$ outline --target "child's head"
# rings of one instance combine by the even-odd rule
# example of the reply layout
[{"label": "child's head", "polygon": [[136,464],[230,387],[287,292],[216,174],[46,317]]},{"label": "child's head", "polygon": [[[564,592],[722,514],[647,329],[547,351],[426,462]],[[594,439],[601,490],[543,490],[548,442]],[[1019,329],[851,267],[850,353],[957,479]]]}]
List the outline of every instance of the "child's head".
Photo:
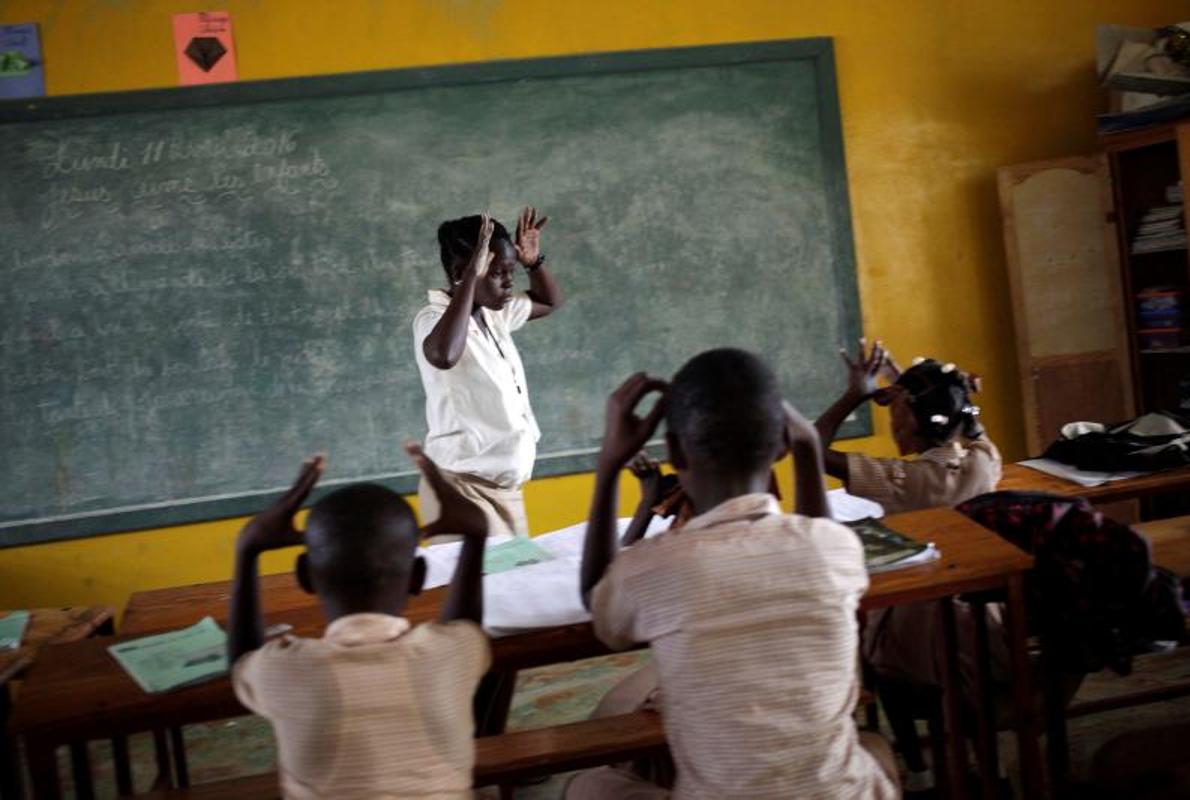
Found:
[{"label": "child's head", "polygon": [[960,433],[970,439],[982,436],[983,430],[978,418],[980,409],[971,402],[971,394],[978,392],[978,379],[960,371],[952,364],[944,364],[932,359],[919,359],[899,377],[896,383],[878,394],[877,401],[891,408],[893,436],[902,454],[916,453],[948,443]]},{"label": "child's head", "polygon": [[[511,297],[513,278],[518,263],[516,249],[507,229],[497,221],[493,220],[493,229],[489,249],[495,256],[486,275],[477,283],[475,300],[478,305],[497,310],[504,306]],[[438,230],[441,260],[450,285],[454,286],[461,278],[462,272],[470,262],[480,232],[481,218],[478,214],[440,223]]]},{"label": "child's head", "polygon": [[771,466],[785,449],[784,416],[781,393],[775,375],[758,356],[741,350],[726,348],[707,351],[691,359],[674,376],[667,393],[667,436],[671,461],[678,470],[687,492],[693,495],[686,479],[690,474],[729,481],[762,481],[767,485]]},{"label": "child's head", "polygon": [[397,494],[376,484],[355,484],[333,491],[313,505],[308,516],[305,535],[306,552],[299,556],[297,568],[299,580],[307,591],[318,594],[325,608],[337,615],[364,612],[397,613],[409,595],[420,591],[425,575],[425,562],[415,554],[420,535],[415,516],[406,502]]}]

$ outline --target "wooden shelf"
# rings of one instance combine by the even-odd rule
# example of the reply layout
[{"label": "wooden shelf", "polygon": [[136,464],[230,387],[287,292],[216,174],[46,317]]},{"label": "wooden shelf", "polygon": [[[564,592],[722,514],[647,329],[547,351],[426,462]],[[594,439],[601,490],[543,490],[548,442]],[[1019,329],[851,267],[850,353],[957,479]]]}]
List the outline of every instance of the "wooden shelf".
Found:
[{"label": "wooden shelf", "polygon": [[1183,346],[1177,348],[1155,349],[1142,349],[1137,352],[1142,355],[1190,355],[1190,346]]},{"label": "wooden shelf", "polygon": [[1184,244],[1182,245],[1167,247],[1156,250],[1148,250],[1139,252],[1133,251],[1129,252],[1130,257],[1134,258],[1165,253],[1178,252],[1187,252],[1188,246]]}]

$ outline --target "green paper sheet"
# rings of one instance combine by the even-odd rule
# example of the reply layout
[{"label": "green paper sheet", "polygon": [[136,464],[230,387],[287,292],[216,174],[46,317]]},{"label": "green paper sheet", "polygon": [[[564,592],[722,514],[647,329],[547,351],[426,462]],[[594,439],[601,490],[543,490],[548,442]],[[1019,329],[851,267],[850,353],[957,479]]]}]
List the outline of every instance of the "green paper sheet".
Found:
[{"label": "green paper sheet", "polygon": [[23,611],[13,611],[0,618],[0,651],[18,649],[30,618],[30,612]]},{"label": "green paper sheet", "polygon": [[554,560],[554,556],[529,539],[518,537],[510,541],[487,548],[485,552],[484,565],[484,574],[494,574],[510,570],[518,567]]},{"label": "green paper sheet", "polygon": [[112,655],[147,693],[158,693],[206,681],[222,675],[228,671],[226,634],[211,617],[206,617],[193,626],[176,631],[122,642],[107,648]]}]

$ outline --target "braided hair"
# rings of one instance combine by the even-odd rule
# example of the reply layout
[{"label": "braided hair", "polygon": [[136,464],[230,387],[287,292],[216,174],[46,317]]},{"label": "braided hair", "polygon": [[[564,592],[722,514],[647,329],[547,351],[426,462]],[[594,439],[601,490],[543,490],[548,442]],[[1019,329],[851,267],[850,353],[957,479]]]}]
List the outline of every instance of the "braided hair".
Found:
[{"label": "braided hair", "polygon": [[934,446],[945,445],[958,431],[971,440],[978,438],[985,432],[979,421],[980,409],[971,402],[971,396],[980,390],[979,378],[958,370],[954,364],[919,358],[914,360],[913,365],[899,376],[896,384],[908,392],[910,406],[917,422],[919,435]]},{"label": "braided hair", "polygon": [[[480,231],[481,221],[480,215],[473,215],[446,221],[439,225],[437,233],[442,264],[449,282],[453,283],[458,279],[457,270],[459,266],[469,263]],[[490,247],[494,249],[498,242],[503,241],[513,247],[513,242],[506,228],[497,221],[493,220],[493,230]]]}]

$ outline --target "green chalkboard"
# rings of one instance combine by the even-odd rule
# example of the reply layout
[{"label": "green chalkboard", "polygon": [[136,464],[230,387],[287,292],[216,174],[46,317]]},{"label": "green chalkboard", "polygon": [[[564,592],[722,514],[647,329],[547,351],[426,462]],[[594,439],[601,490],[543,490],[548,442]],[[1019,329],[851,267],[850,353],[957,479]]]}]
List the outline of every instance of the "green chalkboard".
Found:
[{"label": "green chalkboard", "polygon": [[[542,433],[536,476],[590,469],[608,391],[638,368],[666,375],[701,349],[729,344],[761,351],[776,365],[790,397],[810,415],[824,409],[843,379],[835,349],[860,331],[832,43],[816,39],[484,64],[0,104],[0,451],[0,547],[252,512],[290,480],[301,457],[322,449],[331,455],[325,487],[361,479],[379,480],[405,491],[416,485],[398,443],[425,434],[424,398],[414,363],[411,321],[429,289],[443,285],[435,235],[439,221],[486,208],[510,224],[520,204],[533,204],[552,216],[544,244],[569,300],[563,311],[525,329],[519,340]],[[858,417],[845,431],[867,433],[868,417]]]}]

